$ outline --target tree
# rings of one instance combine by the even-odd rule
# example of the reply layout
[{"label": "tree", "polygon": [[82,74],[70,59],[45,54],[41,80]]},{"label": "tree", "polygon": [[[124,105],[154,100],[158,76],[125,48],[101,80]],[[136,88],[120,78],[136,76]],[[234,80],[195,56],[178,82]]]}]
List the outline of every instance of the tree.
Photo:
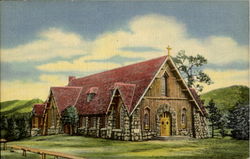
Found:
[{"label": "tree", "polygon": [[7,134],[8,130],[7,132],[8,128],[8,121],[6,116],[2,116],[0,117],[1,119],[0,126],[1,138],[6,138],[8,133]]},{"label": "tree", "polygon": [[223,114],[218,124],[219,132],[223,138],[227,135],[227,131],[226,131],[228,120],[227,114]]},{"label": "tree", "polygon": [[207,108],[209,113],[208,118],[211,123],[212,133],[212,139],[214,136],[214,132],[215,128],[217,128],[221,126],[220,123],[221,125],[221,121],[220,121],[222,116],[220,112],[216,106],[213,100],[210,100],[208,106],[205,107]]},{"label": "tree", "polygon": [[237,139],[241,139],[248,140],[249,138],[249,105],[247,104],[237,104],[237,106],[232,110],[230,110],[228,120],[229,118],[229,122],[228,127],[232,129],[231,134],[232,132],[232,137]]},{"label": "tree", "polygon": [[22,114],[18,114],[17,116],[13,116],[16,120],[16,122],[18,129],[20,132],[20,138],[30,137],[28,136],[30,136],[31,126],[30,122],[31,120],[31,113],[26,113]]},{"label": "tree", "polygon": [[202,67],[203,65],[207,64],[207,59],[204,57],[198,54],[197,56],[188,56],[186,55],[184,50],[180,50],[176,57],[173,57],[173,59],[178,69],[187,83],[188,87],[192,87],[196,88],[197,91],[202,92],[203,88],[204,87],[200,84],[202,83],[207,84],[209,85],[212,84],[212,80],[211,79],[207,74],[203,72]]},{"label": "tree", "polygon": [[16,122],[15,118],[9,118],[8,121],[8,139],[11,140],[15,140],[19,139],[20,135],[20,132],[16,123]]},{"label": "tree", "polygon": [[76,125],[78,122],[79,118],[77,110],[74,106],[69,106],[68,109],[67,107],[63,113],[62,117],[62,121],[63,125],[69,125],[70,127],[70,135],[74,134],[73,133],[73,129]]}]

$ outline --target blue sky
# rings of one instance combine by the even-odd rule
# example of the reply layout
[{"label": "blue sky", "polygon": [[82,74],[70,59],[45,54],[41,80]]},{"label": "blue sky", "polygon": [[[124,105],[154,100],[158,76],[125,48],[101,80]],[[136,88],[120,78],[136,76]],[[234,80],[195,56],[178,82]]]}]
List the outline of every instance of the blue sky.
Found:
[{"label": "blue sky", "polygon": [[151,13],[155,13],[164,15],[173,16],[185,24],[191,36],[202,38],[212,35],[225,35],[233,38],[242,44],[248,44],[248,36],[246,33],[248,30],[248,1],[230,2],[225,1],[217,2],[172,2],[163,2],[159,1],[155,2],[87,2],[2,2],[2,22],[1,26],[2,32],[2,47],[7,48],[11,47],[31,41],[34,39],[37,32],[50,27],[58,27],[84,35],[88,39],[92,39],[104,32],[117,30],[117,28],[121,28],[133,17],[137,15],[142,15]]},{"label": "blue sky", "polygon": [[[11,86],[12,91],[6,92],[4,87],[1,91],[7,94],[0,100],[8,100],[17,96],[21,99],[45,96],[50,85],[60,85],[66,83],[68,75],[84,76],[90,74],[163,55],[165,47],[170,44],[173,48],[173,56],[180,50],[186,50],[187,54],[194,55],[199,53],[208,58],[209,63],[206,68],[208,73],[218,81],[216,85],[205,88],[207,91],[212,89],[235,84],[242,84],[246,85],[248,82],[248,27],[248,1],[175,1],[158,1],[154,2],[144,1],[139,1],[135,2],[129,1],[112,2],[104,1],[52,1],[54,2],[44,1],[14,2],[0,2],[1,6],[1,49],[2,53],[1,64],[1,83],[5,86]],[[19,90],[22,85],[31,88],[37,87],[39,93],[33,95],[16,95],[23,93],[14,90]],[[227,81],[221,81],[220,74],[224,75]],[[229,72],[235,72],[234,76],[229,76]],[[89,66],[97,66],[94,70]],[[87,67],[84,69],[78,69],[81,67]],[[230,80],[235,78],[239,80]],[[13,95],[13,91],[17,93]]]}]

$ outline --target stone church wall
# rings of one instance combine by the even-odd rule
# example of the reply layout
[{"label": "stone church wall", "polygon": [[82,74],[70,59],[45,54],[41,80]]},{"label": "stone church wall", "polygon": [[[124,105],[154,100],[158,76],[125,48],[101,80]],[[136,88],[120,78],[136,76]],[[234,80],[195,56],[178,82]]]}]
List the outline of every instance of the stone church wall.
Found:
[{"label": "stone church wall", "polygon": [[62,125],[59,119],[54,123],[53,123],[51,127],[49,129],[48,127],[47,134],[49,135],[53,135],[63,133],[62,126]]},{"label": "stone church wall", "polygon": [[[80,128],[78,128],[78,134],[86,136],[99,137],[108,139],[123,140],[127,141],[130,140],[131,136],[130,134],[131,130],[130,131],[131,126],[130,123],[130,119],[126,109],[123,105],[121,108],[120,115],[120,127],[119,129],[115,128],[114,122],[115,123],[114,111],[112,108],[111,112],[106,116],[105,126],[106,124],[105,128],[100,128],[100,117],[85,117],[86,122],[84,123],[87,123]],[[139,136],[136,129],[140,129],[138,128],[137,128],[139,124],[139,118],[135,117],[139,114],[137,113],[134,118],[132,116],[134,122],[133,127],[133,132],[135,135],[136,133],[138,137],[136,137],[132,140],[139,140],[140,137]],[[88,120],[91,120],[88,118],[94,118],[95,122],[94,127],[88,128]]]},{"label": "stone church wall", "polygon": [[142,140],[141,127],[140,112],[139,107],[137,107],[131,117],[131,140],[134,141]]},{"label": "stone church wall", "polygon": [[194,111],[194,124],[195,138],[207,138],[208,136],[208,129],[206,121],[206,118],[199,113],[200,112]]}]

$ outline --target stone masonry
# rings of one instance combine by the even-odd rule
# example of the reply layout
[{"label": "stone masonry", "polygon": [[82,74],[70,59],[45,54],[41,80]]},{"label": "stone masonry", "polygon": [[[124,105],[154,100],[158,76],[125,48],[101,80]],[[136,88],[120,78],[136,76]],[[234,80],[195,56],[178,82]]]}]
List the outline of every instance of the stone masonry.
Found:
[{"label": "stone masonry", "polygon": [[201,112],[197,112],[195,109],[194,114],[194,124],[195,138],[207,138],[208,136],[208,129],[206,121],[206,118],[199,113]]}]

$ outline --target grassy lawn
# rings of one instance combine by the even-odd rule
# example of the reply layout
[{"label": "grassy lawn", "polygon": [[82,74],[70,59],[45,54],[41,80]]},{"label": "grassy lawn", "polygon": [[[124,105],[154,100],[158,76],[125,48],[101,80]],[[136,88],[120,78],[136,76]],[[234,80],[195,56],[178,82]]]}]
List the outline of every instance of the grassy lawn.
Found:
[{"label": "grassy lawn", "polygon": [[[44,149],[52,151],[62,152],[70,154],[77,156],[89,158],[128,158],[132,159],[143,158],[158,158],[181,159],[187,159],[191,158],[200,159],[204,158],[227,159],[247,159],[249,155],[248,148],[249,150],[248,141],[236,140],[228,138],[222,139],[204,139],[200,140],[196,139],[190,140],[161,141],[155,141],[131,142],[125,141],[107,140],[98,138],[94,138],[79,136],[53,135],[55,136],[44,136],[28,138],[23,140],[11,142],[7,144],[13,144],[30,147]],[[9,150],[5,151],[1,151],[1,159],[23,158],[21,152],[11,152]],[[32,158],[37,159],[41,156],[35,154],[27,153],[27,158]]]}]

